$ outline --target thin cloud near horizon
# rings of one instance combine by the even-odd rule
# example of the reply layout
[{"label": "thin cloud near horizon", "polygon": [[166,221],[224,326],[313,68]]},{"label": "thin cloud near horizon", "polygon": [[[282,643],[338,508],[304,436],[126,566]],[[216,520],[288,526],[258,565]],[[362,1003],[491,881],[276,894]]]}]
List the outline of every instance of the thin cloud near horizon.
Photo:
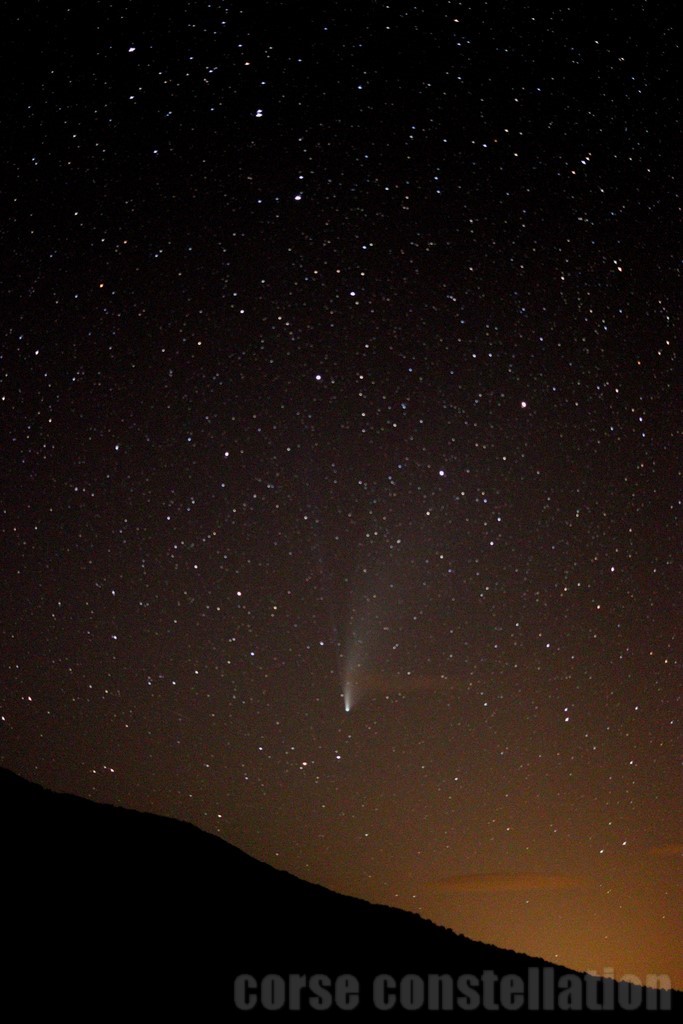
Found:
[{"label": "thin cloud near horizon", "polygon": [[559,874],[549,874],[518,872],[502,872],[500,873],[468,874],[457,875],[442,879],[430,885],[430,890],[444,894],[517,892],[534,891],[556,891],[585,888],[587,884],[586,879],[578,876]]}]

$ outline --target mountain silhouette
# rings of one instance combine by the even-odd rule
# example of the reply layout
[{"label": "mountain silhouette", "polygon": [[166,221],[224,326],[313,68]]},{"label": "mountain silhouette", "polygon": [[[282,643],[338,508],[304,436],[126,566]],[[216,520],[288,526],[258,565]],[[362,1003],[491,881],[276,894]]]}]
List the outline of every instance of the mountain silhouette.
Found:
[{"label": "mountain silhouette", "polygon": [[[551,988],[570,975],[575,986],[586,985],[586,976],[515,953],[467,939],[408,912],[341,895],[260,862],[226,842],[187,823],[52,792],[0,768],[0,820],[2,827],[2,975],[4,1000],[15,998],[32,1014],[66,1012],[70,1020],[120,1020],[122,1015],[190,1013],[193,1019],[278,1019],[284,1015],[355,1018],[354,1010],[339,1008],[346,974],[358,991],[358,1011],[391,1018],[425,1011],[430,977],[473,975],[470,1007],[481,1010],[484,971],[495,991],[491,974],[539,978],[538,985]],[[645,1008],[647,994],[634,986],[591,980],[595,998]],[[451,1012],[441,987],[436,1009],[426,1011],[442,1020]],[[383,973],[393,980],[382,982],[381,999],[396,1005],[382,1010],[374,988]],[[310,978],[323,975],[315,984],[329,994],[310,1000]],[[285,1006],[263,1007],[264,998],[275,1005],[285,987]],[[528,983],[522,999],[537,999]],[[289,975],[305,975],[306,983],[290,982]],[[238,1010],[245,1001],[256,1001],[253,1009]],[[681,995],[673,992],[669,1000],[677,1007]],[[666,995],[650,992],[661,1002],[666,1006]],[[420,1006],[420,983],[426,993]]]}]

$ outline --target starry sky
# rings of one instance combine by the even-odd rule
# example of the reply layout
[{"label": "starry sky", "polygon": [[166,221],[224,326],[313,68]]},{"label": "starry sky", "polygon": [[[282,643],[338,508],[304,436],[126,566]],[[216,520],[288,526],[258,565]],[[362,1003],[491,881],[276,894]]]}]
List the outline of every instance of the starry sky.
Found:
[{"label": "starry sky", "polygon": [[184,1],[174,5],[24,0],[3,14],[2,342],[0,352],[2,615],[0,619],[0,763],[47,786],[192,821],[261,859],[339,891],[413,910],[461,933],[580,969],[667,973],[681,987],[680,690],[680,370],[676,361],[679,243],[675,68],[679,60],[673,3],[405,2]]}]

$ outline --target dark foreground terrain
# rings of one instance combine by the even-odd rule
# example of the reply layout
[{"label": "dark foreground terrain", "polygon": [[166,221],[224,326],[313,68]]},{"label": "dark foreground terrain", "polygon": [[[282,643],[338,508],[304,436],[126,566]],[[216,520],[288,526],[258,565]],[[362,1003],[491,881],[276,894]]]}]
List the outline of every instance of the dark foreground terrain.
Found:
[{"label": "dark foreground terrain", "polygon": [[[196,1020],[233,1018],[278,1020],[283,1016],[356,1019],[369,1013],[389,1019],[426,1012],[441,1018],[484,1009],[569,1005],[575,1009],[615,1005],[618,1013],[640,1016],[647,1003],[667,1007],[670,996],[602,982],[527,957],[470,940],[409,913],[333,893],[257,861],[218,838],[185,823],[53,793],[0,769],[0,808],[2,827],[2,986],[4,1006],[18,1006],[4,1020],[43,1019],[66,1013],[68,1020],[162,1019],[171,1014]],[[673,993],[674,1013],[680,996]]]}]

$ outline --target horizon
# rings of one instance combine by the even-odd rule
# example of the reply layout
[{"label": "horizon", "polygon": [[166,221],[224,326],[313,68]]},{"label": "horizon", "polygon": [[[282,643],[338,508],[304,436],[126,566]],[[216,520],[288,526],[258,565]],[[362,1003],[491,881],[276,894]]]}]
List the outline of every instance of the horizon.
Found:
[{"label": "horizon", "polygon": [[[611,968],[588,972],[584,979],[585,987],[592,978],[616,982],[618,988],[607,993],[588,987],[576,990],[576,980],[569,976],[572,970],[568,966],[532,960],[522,951],[507,950],[487,944],[481,947],[488,951],[489,966],[479,974],[473,974],[470,963],[458,963],[458,975],[433,972],[425,976],[377,974],[373,980],[372,1007],[386,1009],[393,1003],[405,1009],[428,1008],[452,1008],[455,1000],[461,1008],[471,1009],[483,1000],[483,1009],[513,1009],[516,997],[512,989],[518,988],[538,1006],[554,1007],[558,998],[566,1001],[565,1010],[585,1005],[589,1009],[632,1008],[632,997],[621,991],[618,983],[650,989],[644,998],[652,1000],[652,1008],[671,1008],[658,1002],[669,990],[675,991],[667,974],[648,974],[643,978],[630,974],[622,978]],[[69,797],[69,804],[62,806],[61,842],[58,856],[42,869],[40,884],[36,885],[31,899],[39,908],[43,900],[57,896],[50,893],[52,869],[57,864],[59,877],[61,868],[78,865],[79,844],[102,843],[115,848],[112,867],[119,870],[117,884],[135,904],[134,869],[137,861],[126,858],[124,851],[131,844],[143,857],[151,851],[144,846],[144,837],[151,838],[149,828],[160,822],[191,829],[177,832],[174,843],[169,843],[169,834],[164,832],[164,843],[171,865],[180,858],[185,862],[192,845],[198,853],[201,837],[221,840],[226,850],[244,853],[222,837],[200,829],[192,823],[112,804],[103,804],[78,796],[78,807],[70,799],[74,795],[51,790],[0,766],[0,781],[10,787],[10,794],[26,795],[24,802],[13,800],[6,809],[11,824],[22,823],[22,815],[30,816],[19,830],[19,845],[23,852],[16,866],[26,867],[26,858],[36,854],[44,857],[44,811],[49,815],[49,820],[54,823],[54,812],[59,810],[60,797]],[[269,1009],[281,1008],[298,1009],[302,1003],[302,991],[309,1001],[317,1001],[319,1010],[342,1003],[324,994],[338,992],[338,983],[348,978],[358,998],[360,981],[344,965],[346,973],[335,978],[313,973],[310,978],[321,980],[311,985],[303,975],[279,975],[264,971],[264,965],[253,962],[250,969],[256,974],[238,974],[234,980],[235,1004],[237,1009],[251,1008],[260,1004]],[[113,879],[99,890],[85,873],[77,876],[69,886],[70,909],[74,920],[79,921],[79,884],[86,895],[91,907],[103,899],[105,907],[107,890]],[[310,888],[309,902],[321,888],[275,867],[275,874],[286,884]],[[109,827],[103,830],[104,819],[100,818],[96,829],[89,819],[90,807],[124,813],[124,817],[109,819]],[[507,963],[505,973],[501,974],[502,966],[490,958],[510,955],[519,958],[516,973],[510,971],[511,963]],[[447,929],[453,937],[467,944],[459,950],[461,959],[465,948],[476,949],[480,957],[479,942]],[[6,848],[10,863],[14,863],[13,839],[17,830],[10,828]],[[340,901],[365,904],[364,900],[326,890]],[[259,872],[274,867],[247,855],[248,860]],[[240,889],[247,896],[256,879],[240,878]],[[404,910],[407,919],[419,918],[430,926],[436,924],[413,911]],[[337,933],[338,922],[334,918],[329,921],[330,936]],[[381,912],[390,909],[384,904],[370,903],[366,905]],[[234,876],[234,865],[226,860],[225,869]],[[103,911],[102,924],[111,927],[107,912]],[[29,904],[20,898],[19,911],[28,909]],[[36,787],[42,794],[36,805],[34,791]],[[443,926],[436,926],[435,934],[443,935]],[[446,993],[441,987],[444,981],[448,982]],[[89,850],[88,859],[92,860],[94,850]],[[211,871],[216,871],[214,856]],[[8,920],[12,921],[10,902]],[[511,985],[505,983],[512,978],[516,979]],[[103,871],[101,860],[97,871]],[[277,910],[279,917],[282,911],[278,905]],[[58,921],[60,916],[49,915]],[[242,871],[246,862],[242,860]]]}]

